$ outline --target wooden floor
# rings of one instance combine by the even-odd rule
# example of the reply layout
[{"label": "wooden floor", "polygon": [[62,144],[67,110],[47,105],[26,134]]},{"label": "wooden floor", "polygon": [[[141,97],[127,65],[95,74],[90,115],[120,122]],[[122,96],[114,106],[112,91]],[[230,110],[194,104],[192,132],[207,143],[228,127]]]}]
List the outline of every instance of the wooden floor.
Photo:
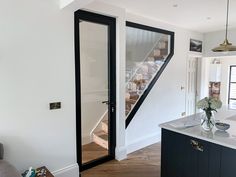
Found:
[{"label": "wooden floor", "polygon": [[82,172],[82,177],[160,177],[160,166],[161,148],[160,143],[158,143],[145,148],[141,150],[135,152],[129,155],[127,159],[122,161],[116,161],[114,160],[103,164],[88,170]]},{"label": "wooden floor", "polygon": [[83,145],[82,148],[82,163],[89,162],[89,161],[97,159],[104,156],[108,155],[108,150],[94,143],[88,143],[90,144]]}]

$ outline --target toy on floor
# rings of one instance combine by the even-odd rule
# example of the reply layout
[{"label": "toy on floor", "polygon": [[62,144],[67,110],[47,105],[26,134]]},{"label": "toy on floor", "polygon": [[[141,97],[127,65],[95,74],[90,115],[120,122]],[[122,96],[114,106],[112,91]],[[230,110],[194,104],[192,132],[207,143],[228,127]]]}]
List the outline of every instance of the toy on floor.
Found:
[{"label": "toy on floor", "polygon": [[44,166],[41,167],[36,169],[36,177],[54,177],[48,169]]},{"label": "toy on floor", "polygon": [[42,169],[36,171],[38,177],[39,176],[42,177],[40,176],[45,177],[46,177],[47,172],[46,169],[42,168]]},{"label": "toy on floor", "polygon": [[31,166],[28,171],[27,169],[22,175],[24,177],[35,177],[36,175],[36,173],[35,168],[34,170]]}]

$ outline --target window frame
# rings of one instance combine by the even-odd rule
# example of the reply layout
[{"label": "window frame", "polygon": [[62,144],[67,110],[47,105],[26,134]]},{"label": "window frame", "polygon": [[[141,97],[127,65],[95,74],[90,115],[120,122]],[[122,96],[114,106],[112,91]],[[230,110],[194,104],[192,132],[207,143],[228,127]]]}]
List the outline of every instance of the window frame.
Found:
[{"label": "window frame", "polygon": [[228,92],[228,105],[230,105],[230,100],[236,100],[236,98],[231,98],[231,93],[230,95],[231,88],[231,84],[236,84],[236,82],[231,82],[231,76],[232,78],[231,72],[232,74],[232,68],[236,68],[236,65],[230,65],[229,75],[229,79]]}]

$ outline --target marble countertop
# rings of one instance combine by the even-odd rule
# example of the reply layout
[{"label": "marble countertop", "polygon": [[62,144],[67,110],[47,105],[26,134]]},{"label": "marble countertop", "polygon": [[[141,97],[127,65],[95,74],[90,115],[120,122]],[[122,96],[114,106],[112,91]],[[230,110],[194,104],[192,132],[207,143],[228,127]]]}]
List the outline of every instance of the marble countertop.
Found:
[{"label": "marble countertop", "polygon": [[236,149],[236,110],[230,110],[226,107],[220,109],[216,114],[215,112],[215,117],[216,121],[217,121],[230,124],[230,128],[226,131],[221,131],[214,127],[212,131],[208,132],[204,131],[201,127],[200,125],[200,121],[202,113],[198,113],[193,115],[182,118],[172,121],[164,123],[159,125],[161,128],[175,132],[189,136],[199,139],[200,139],[220,145],[234,149]]}]

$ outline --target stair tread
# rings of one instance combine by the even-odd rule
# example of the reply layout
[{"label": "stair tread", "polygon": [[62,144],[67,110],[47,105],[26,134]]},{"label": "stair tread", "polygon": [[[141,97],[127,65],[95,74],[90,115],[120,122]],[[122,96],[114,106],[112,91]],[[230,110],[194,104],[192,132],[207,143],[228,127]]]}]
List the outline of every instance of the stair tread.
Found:
[{"label": "stair tread", "polygon": [[107,141],[108,141],[108,134],[103,134],[105,135],[100,135],[99,137]]},{"label": "stair tread", "polygon": [[97,131],[99,132],[94,132],[93,135],[93,141],[97,144],[101,146],[106,149],[108,149],[108,134],[103,131]]},{"label": "stair tread", "polygon": [[108,134],[106,132],[102,131],[97,131],[99,132],[96,132],[93,134],[103,139],[104,140],[108,141]]},{"label": "stair tread", "polygon": [[132,104],[135,104],[137,100],[133,99],[128,99],[127,98],[126,103]]}]

